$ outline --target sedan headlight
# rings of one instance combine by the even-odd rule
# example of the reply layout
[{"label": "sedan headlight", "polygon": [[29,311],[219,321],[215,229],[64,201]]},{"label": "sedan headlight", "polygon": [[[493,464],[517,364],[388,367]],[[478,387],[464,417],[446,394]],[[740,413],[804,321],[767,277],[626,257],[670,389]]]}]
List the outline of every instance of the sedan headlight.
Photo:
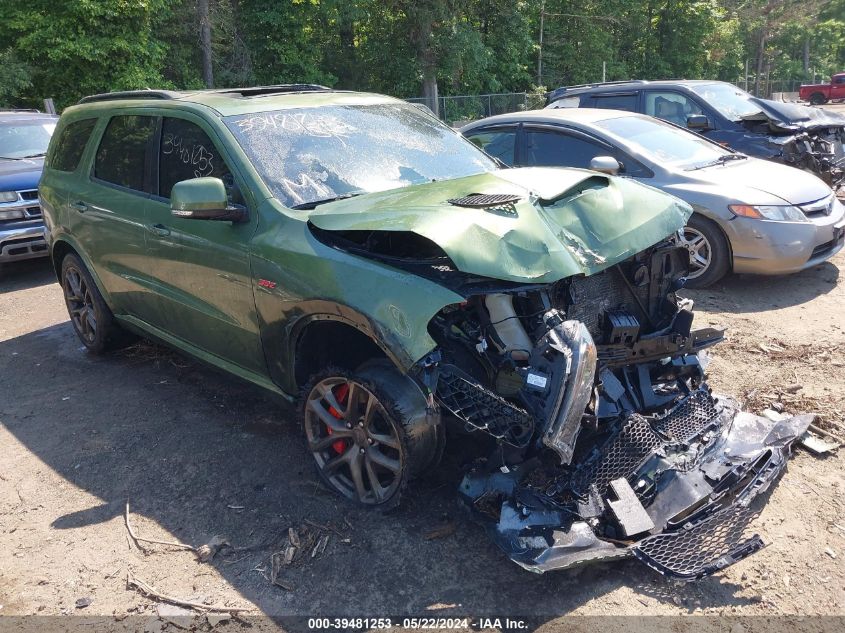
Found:
[{"label": "sedan headlight", "polygon": [[807,222],[809,221],[800,209],[791,205],[739,205],[729,205],[729,209],[735,214],[740,216],[755,219],[781,221],[802,222]]},{"label": "sedan headlight", "polygon": [[16,191],[0,191],[0,203],[5,203],[17,201],[18,195]]}]

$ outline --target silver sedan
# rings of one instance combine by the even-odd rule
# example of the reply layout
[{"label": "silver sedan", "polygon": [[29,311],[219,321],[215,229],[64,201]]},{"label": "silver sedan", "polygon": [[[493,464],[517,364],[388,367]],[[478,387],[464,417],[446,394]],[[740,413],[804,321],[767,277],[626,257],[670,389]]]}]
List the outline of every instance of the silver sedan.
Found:
[{"label": "silver sedan", "polygon": [[651,117],[620,111],[584,108],[530,111],[492,117],[468,124],[460,132],[507,165],[579,167],[631,177],[679,197],[692,205],[695,211],[680,239],[690,252],[690,273],[687,286],[704,288],[729,273],[783,274],[799,271],[827,260],[842,248],[845,237],[845,207],[826,184],[809,172],[736,153],[685,129]]}]

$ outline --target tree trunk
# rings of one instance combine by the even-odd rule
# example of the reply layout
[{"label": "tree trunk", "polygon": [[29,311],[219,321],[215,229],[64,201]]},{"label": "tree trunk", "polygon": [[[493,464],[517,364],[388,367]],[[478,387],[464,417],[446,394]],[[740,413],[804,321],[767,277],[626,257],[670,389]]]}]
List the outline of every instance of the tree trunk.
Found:
[{"label": "tree trunk", "polygon": [[436,64],[432,63],[427,63],[424,68],[423,75],[423,96],[425,100],[425,104],[429,107],[436,116],[440,117],[439,108],[439,95],[436,72]]},{"label": "tree trunk", "polygon": [[767,24],[761,27],[757,58],[754,91],[755,96],[760,96],[760,82],[764,67],[765,47],[767,36]]},{"label": "tree trunk", "polygon": [[806,77],[809,74],[810,66],[810,42],[809,37],[804,40],[803,49],[803,70]]},{"label": "tree trunk", "polygon": [[209,10],[209,0],[198,0],[197,5],[197,9],[199,21],[201,40],[202,61],[203,79],[207,88],[212,88],[214,85],[212,59],[211,34],[211,26]]}]

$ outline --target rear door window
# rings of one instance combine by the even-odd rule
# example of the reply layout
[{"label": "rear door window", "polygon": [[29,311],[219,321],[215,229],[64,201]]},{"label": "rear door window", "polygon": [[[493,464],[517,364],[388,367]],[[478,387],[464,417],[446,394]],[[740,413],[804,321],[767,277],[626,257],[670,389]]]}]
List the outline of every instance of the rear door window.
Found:
[{"label": "rear door window", "polygon": [[234,183],[231,171],[207,134],[195,123],[183,119],[164,117],[162,125],[159,165],[159,195],[169,199],[173,185],[180,181],[203,177],[216,177],[224,182],[231,201],[233,196]]},{"label": "rear door window", "polygon": [[505,128],[475,132],[470,132],[467,136],[470,141],[491,155],[499,159],[507,165],[513,165],[515,158],[515,149],[517,132],[516,128]]},{"label": "rear door window", "polygon": [[526,128],[525,133],[525,155],[521,157],[520,163],[525,166],[555,166],[589,168],[591,160],[598,156],[612,155],[612,149],[587,139],[583,137],[556,131]]},{"label": "rear door window", "polygon": [[146,156],[155,132],[156,124],[156,117],[136,115],[120,115],[112,118],[104,133],[96,154],[94,176],[103,181],[138,191],[145,191]]},{"label": "rear door window", "polygon": [[51,168],[61,171],[72,172],[77,168],[83,152],[96,123],[98,119],[86,119],[70,123],[61,132],[48,163]]},{"label": "rear door window", "polygon": [[593,97],[593,102],[592,107],[606,109],[613,109],[637,112],[637,93],[628,93],[626,94],[604,95],[597,95]]}]

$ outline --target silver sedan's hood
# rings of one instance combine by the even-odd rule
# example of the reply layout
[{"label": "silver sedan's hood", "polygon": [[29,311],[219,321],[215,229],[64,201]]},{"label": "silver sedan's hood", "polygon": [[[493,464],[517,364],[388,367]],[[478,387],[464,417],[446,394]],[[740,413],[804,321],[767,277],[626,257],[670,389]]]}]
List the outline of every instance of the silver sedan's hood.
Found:
[{"label": "silver sedan's hood", "polygon": [[[714,185],[720,188],[726,196],[739,199],[748,204],[771,204],[777,201],[768,201],[772,196],[789,204],[800,205],[822,199],[831,194],[831,189],[818,177],[806,171],[772,162],[753,158],[747,158],[742,160],[729,161],[722,165],[683,172],[692,185]],[[675,187],[666,187],[671,193]],[[681,183],[680,190],[685,187]]]}]

